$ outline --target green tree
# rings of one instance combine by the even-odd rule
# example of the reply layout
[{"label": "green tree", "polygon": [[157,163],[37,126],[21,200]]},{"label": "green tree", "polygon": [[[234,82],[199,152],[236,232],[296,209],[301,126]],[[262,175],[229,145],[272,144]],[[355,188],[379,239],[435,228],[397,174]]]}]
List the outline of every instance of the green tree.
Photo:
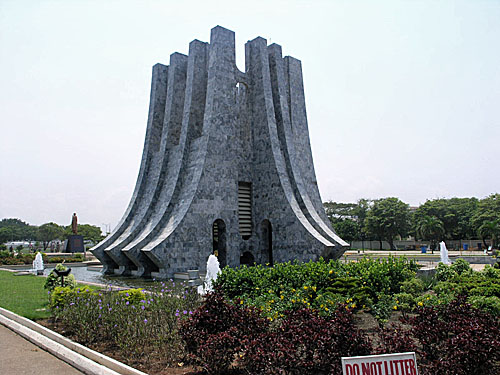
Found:
[{"label": "green tree", "polygon": [[442,222],[444,232],[443,239],[450,239],[459,240],[473,237],[476,232],[472,224],[472,218],[476,212],[478,203],[477,198],[453,198],[449,199],[442,199],[428,200],[416,210],[414,217],[414,223],[413,228],[416,234],[416,225],[422,221],[424,217],[434,217]]},{"label": "green tree", "polygon": [[410,214],[409,205],[394,197],[390,197],[373,201],[373,205],[367,213],[365,224],[366,229],[369,235],[380,241],[380,248],[382,248],[382,241],[385,240],[389,243],[391,249],[394,249],[394,241],[397,236],[404,237],[407,235],[409,228],[409,220]]},{"label": "green tree", "polygon": [[342,238],[347,241],[360,240],[365,238],[364,223],[369,206],[369,201],[365,199],[361,199],[356,203],[345,203],[329,201],[324,203],[325,211],[336,233]]},{"label": "green tree", "polygon": [[332,222],[338,219],[344,219],[348,218],[353,219],[355,210],[358,204],[354,203],[346,203],[329,201],[324,203],[323,204],[327,215]]},{"label": "green tree", "polygon": [[9,228],[11,237],[6,241],[20,241],[28,239],[27,234],[28,236],[27,230],[30,226],[28,224],[18,219],[14,218],[8,218],[0,220],[0,229],[5,228]]},{"label": "green tree", "polygon": [[64,228],[52,222],[41,225],[38,229],[38,236],[37,240],[42,242],[44,251],[46,250],[50,242],[57,239],[64,239]]},{"label": "green tree", "polygon": [[452,239],[458,240],[470,238],[474,237],[476,233],[473,224],[472,219],[476,212],[478,208],[478,199],[473,197],[474,198],[454,198],[450,199],[450,209],[456,216],[456,224],[452,233]]},{"label": "green tree", "polygon": [[34,241],[37,240],[38,236],[38,228],[37,226],[29,225],[24,229],[25,237],[26,240]]},{"label": "green tree", "polygon": [[484,221],[478,230],[478,234],[482,239],[484,245],[487,246],[486,239],[491,239],[492,248],[496,248],[498,244],[498,239],[500,236],[500,219],[490,221]]},{"label": "green tree", "polygon": [[[486,198],[482,199],[478,202],[477,209],[475,213],[472,218],[472,225],[475,230],[475,233],[479,234],[484,240],[479,231],[482,226],[487,222],[494,222],[500,220],[500,194],[492,194]],[[486,229],[487,226],[483,228],[483,233]]]},{"label": "green tree", "polygon": [[[104,237],[100,227],[88,224],[77,224],[77,231],[79,235],[82,235],[85,241],[91,241],[95,244],[101,241]],[[72,230],[71,225],[64,227],[64,233],[66,239],[72,234]]]},{"label": "green tree", "polygon": [[2,244],[6,242],[14,240],[13,239],[13,232],[12,228],[8,227],[1,227],[0,230],[0,244]]},{"label": "green tree", "polygon": [[427,216],[420,217],[416,225],[416,234],[419,239],[431,241],[431,246],[432,252],[436,247],[437,242],[441,239],[443,239],[444,233],[444,227],[443,222],[439,219],[433,216],[429,216],[425,215]]},{"label": "green tree", "polygon": [[359,238],[360,232],[360,227],[358,223],[351,219],[344,219],[338,220],[331,224],[335,231],[340,237],[346,241],[350,242],[355,240]]}]

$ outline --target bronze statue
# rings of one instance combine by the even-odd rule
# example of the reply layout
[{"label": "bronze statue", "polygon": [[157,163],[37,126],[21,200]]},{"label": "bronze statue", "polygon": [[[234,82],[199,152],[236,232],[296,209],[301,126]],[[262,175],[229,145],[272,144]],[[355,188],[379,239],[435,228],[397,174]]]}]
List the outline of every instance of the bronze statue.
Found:
[{"label": "bronze statue", "polygon": [[77,235],[77,229],[78,231],[77,224],[77,217],[76,213],[73,213],[71,225],[73,234],[76,235]]}]

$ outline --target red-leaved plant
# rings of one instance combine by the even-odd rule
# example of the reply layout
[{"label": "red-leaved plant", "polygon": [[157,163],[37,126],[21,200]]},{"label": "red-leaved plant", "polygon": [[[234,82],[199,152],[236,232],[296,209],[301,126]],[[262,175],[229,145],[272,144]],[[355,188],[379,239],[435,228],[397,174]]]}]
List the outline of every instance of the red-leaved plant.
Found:
[{"label": "red-leaved plant", "polygon": [[424,375],[496,375],[500,373],[500,324],[498,319],[494,316],[474,308],[466,302],[466,296],[460,296],[449,304],[436,307],[423,307],[418,310],[416,316],[405,318],[402,322],[411,327],[406,329],[401,326],[383,330],[381,334],[382,347],[378,347],[378,352],[389,352],[416,351],[419,356],[419,370]]},{"label": "red-leaved plant", "polygon": [[355,327],[351,311],[341,306],[331,317],[320,317],[316,311],[308,309],[287,312],[286,316],[278,326],[260,335],[246,344],[247,349],[242,360],[242,364],[249,374],[341,374],[341,357],[369,354],[371,348],[365,336]]},{"label": "red-leaved plant", "polygon": [[267,330],[269,325],[268,321],[261,317],[255,309],[226,302],[223,296],[219,291],[206,295],[205,303],[193,313],[189,319],[182,322],[179,332],[185,342],[190,362],[200,367],[209,374],[219,374],[225,372],[235,360],[237,355],[246,350],[245,345],[255,337]]}]

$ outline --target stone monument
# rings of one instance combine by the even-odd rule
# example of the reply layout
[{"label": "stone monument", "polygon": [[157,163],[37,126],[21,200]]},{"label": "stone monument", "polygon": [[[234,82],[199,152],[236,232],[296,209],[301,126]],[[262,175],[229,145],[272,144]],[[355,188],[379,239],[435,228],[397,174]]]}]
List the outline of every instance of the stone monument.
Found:
[{"label": "stone monument", "polygon": [[65,251],[71,253],[81,252],[85,252],[83,235],[78,235],[78,220],[75,212],[72,217],[71,227],[72,229],[72,234],[68,238]]},{"label": "stone monument", "polygon": [[172,53],[169,66],[157,64],[153,67],[149,114],[141,165],[134,193],[123,217],[109,236],[91,250],[104,266],[103,273],[170,278],[176,273],[194,269],[205,270],[208,256],[215,253],[221,266],[259,263],[268,264],[293,260],[305,261],[340,257],[348,244],[335,234],[325,214],[317,186],[310,146],[303,85],[301,62],[293,57],[282,57],[281,47],[276,44],[269,45],[261,36],[245,44],[245,72],[238,71],[235,61],[235,33],[219,26],[211,30],[210,44],[196,40],[190,42],[188,55]]}]

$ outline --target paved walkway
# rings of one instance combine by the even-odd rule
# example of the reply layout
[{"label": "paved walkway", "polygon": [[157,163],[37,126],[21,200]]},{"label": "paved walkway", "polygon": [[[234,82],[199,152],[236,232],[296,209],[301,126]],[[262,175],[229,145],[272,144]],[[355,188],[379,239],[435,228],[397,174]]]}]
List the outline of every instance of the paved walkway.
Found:
[{"label": "paved walkway", "polygon": [[81,375],[83,373],[40,348],[30,342],[4,326],[0,324],[0,374],[5,375]]}]

